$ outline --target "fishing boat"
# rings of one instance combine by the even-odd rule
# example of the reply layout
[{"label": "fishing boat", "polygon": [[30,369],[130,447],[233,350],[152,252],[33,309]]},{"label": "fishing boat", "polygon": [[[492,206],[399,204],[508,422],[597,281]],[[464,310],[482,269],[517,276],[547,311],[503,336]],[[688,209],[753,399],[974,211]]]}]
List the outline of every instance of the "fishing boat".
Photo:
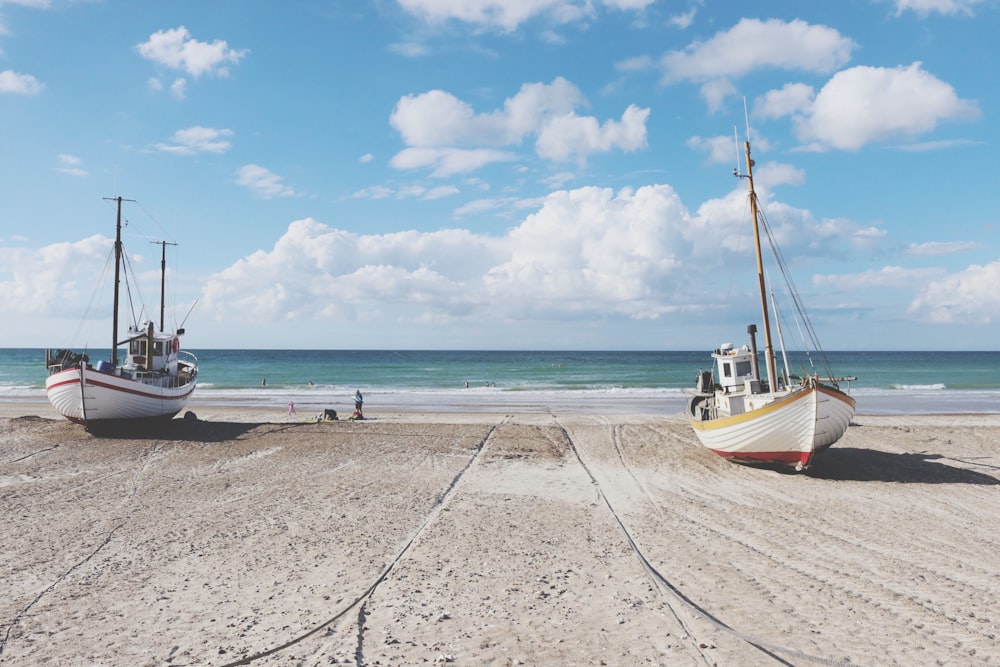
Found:
[{"label": "fishing boat", "polygon": [[[89,431],[169,420],[182,410],[197,385],[198,365],[195,355],[181,350],[179,337],[185,332],[182,326],[173,332],[163,332],[166,261],[166,242],[162,242],[160,318],[159,329],[152,321],[134,322],[128,328],[124,340],[119,342],[119,286],[126,263],[121,237],[123,200],[116,196],[117,208],[116,236],[114,246],[115,271],[111,353],[109,359],[92,364],[88,354],[66,349],[46,349],[46,394],[58,413],[71,421],[84,425]],[[119,357],[119,349],[122,345],[127,346],[124,356]]]},{"label": "fishing boat", "polygon": [[[748,325],[748,343],[737,347],[730,343],[720,345],[712,354],[713,370],[699,372],[694,390],[686,390],[690,422],[702,446],[733,461],[791,465],[800,470],[809,467],[815,453],[831,446],[844,434],[854,414],[855,400],[841,389],[839,383],[857,378],[834,378],[824,355],[761,211],[754,188],[749,132],[744,145],[746,172],[741,174],[738,164],[733,174],[749,183],[749,207],[752,218],[758,285],[763,326],[766,376],[761,376],[755,324]],[[790,375],[777,312],[774,321],[782,348],[783,368],[779,375],[773,344],[761,244],[761,230],[767,233],[778,264],[785,278],[801,323],[812,339],[810,344],[827,369],[823,378],[813,368],[798,376]]]}]

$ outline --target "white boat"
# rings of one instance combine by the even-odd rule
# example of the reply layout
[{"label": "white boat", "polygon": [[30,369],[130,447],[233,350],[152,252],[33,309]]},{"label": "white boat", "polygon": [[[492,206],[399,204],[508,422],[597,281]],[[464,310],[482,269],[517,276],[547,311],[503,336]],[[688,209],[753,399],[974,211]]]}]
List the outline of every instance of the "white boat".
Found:
[{"label": "white boat", "polygon": [[[786,354],[783,372],[779,376],[773,347],[760,237],[762,228],[766,229],[754,189],[749,138],[745,143],[746,174],[735,170],[734,175],[748,179],[750,209],[753,225],[759,290],[765,341],[764,357],[767,377],[761,377],[756,340],[756,325],[748,326],[749,344],[735,348],[730,342],[713,351],[714,371],[701,371],[688,403],[691,424],[702,445],[721,456],[737,461],[788,464],[800,471],[811,464],[815,453],[831,446],[844,434],[854,414],[855,400],[839,388],[838,380],[828,371],[822,379],[815,371],[795,379],[789,375]],[[812,328],[790,283],[789,288],[806,330],[812,335]],[[819,356],[823,356],[814,335],[813,341]],[[777,261],[784,267],[779,255]]]},{"label": "white boat", "polygon": [[[88,355],[66,350],[46,350],[46,364],[49,374],[46,380],[46,393],[51,403],[60,415],[91,430],[141,424],[171,419],[182,410],[197,385],[198,364],[195,356],[180,349],[179,336],[184,333],[183,327],[174,332],[163,332],[163,283],[161,279],[160,330],[150,321],[130,325],[125,340],[118,342],[119,285],[124,253],[121,238],[121,197],[117,197],[117,221],[115,246],[115,275],[111,357],[92,365]],[[119,345],[127,345],[126,352],[119,364]],[[161,243],[164,255],[160,268],[165,274],[165,243]]]}]

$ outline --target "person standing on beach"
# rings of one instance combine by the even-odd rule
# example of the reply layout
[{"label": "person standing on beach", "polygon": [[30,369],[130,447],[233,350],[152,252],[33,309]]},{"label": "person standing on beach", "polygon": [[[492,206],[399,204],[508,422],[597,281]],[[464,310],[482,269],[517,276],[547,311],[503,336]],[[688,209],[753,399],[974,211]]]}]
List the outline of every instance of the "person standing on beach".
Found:
[{"label": "person standing on beach", "polygon": [[355,417],[363,420],[363,396],[358,388],[354,396],[355,410]]}]

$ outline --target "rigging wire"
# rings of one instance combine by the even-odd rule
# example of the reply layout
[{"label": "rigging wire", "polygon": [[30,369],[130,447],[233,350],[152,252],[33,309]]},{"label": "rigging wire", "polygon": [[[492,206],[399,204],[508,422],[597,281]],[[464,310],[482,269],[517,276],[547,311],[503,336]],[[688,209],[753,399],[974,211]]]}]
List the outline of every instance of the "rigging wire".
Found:
[{"label": "rigging wire", "polygon": [[823,349],[810,319],[805,309],[784,256],[776,242],[770,226],[763,211],[759,210],[761,226],[764,230],[773,255],[785,283],[786,290],[801,321],[807,335],[808,341],[803,336],[803,343],[807,357],[812,366],[812,352],[816,353],[830,382],[837,386],[828,357]]}]

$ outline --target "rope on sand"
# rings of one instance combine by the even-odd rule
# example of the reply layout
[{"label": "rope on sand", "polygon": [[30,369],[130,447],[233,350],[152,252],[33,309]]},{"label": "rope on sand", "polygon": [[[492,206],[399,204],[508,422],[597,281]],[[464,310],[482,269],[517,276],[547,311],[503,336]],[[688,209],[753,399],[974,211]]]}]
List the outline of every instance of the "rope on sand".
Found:
[{"label": "rope on sand", "polygon": [[115,533],[126,524],[122,523],[116,526],[108,533],[103,541],[88,555],[73,565],[48,586],[39,593],[32,601],[19,612],[16,615],[7,627],[3,637],[0,641],[0,655],[2,655],[5,646],[9,638],[12,629],[28,611],[32,607],[44,596],[57,585],[63,581],[75,570],[88,562],[111,541]]},{"label": "rope on sand", "polygon": [[[784,665],[793,665],[778,655],[778,653],[789,655],[797,659],[825,665],[844,667],[858,667],[849,662],[830,659],[812,655],[755,638],[734,629],[689,598],[654,567],[645,556],[602,489],[599,482],[584,461],[575,444],[564,427],[559,426],[569,447],[591,480],[593,485],[622,532],[631,549],[643,567],[659,586],[691,611],[703,617],[717,628],[754,647]],[[623,466],[631,473],[626,464],[618,442],[617,434],[613,434],[613,440]],[[687,627],[671,607],[675,617],[687,631]],[[703,659],[710,662],[706,656],[702,654]]]},{"label": "rope on sand", "polygon": [[[246,665],[289,648],[312,636],[337,622],[352,610],[368,600],[397,564],[402,559],[428,526],[440,513],[453,494],[455,487],[463,476],[481,457],[487,443],[499,425],[493,425],[479,443],[474,453],[464,467],[460,470],[441,494],[437,502],[413,534],[371,584],[346,607],[326,621],[280,645],[226,664],[220,667],[234,667]],[[358,640],[359,645],[356,653],[360,656],[362,652],[361,646],[363,631],[359,621]],[[359,614],[359,619],[364,619],[363,609]]]}]

